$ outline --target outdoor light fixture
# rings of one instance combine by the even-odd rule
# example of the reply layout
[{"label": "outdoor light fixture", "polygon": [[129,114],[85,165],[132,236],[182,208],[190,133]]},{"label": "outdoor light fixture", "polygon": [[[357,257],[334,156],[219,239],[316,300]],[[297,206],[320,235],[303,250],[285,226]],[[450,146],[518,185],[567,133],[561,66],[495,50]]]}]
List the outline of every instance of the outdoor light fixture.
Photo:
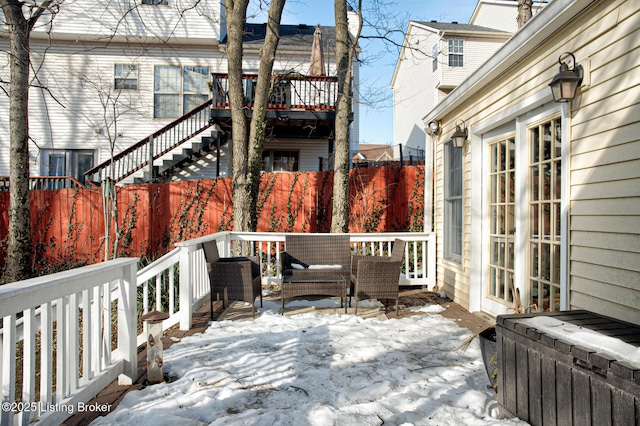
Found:
[{"label": "outdoor light fixture", "polygon": [[[582,66],[576,64],[575,56],[571,52],[566,52],[559,56],[558,62],[560,65],[560,72],[556,75],[554,77],[549,85],[551,88],[553,97],[555,102],[560,102],[565,103],[574,99],[576,94],[577,88],[581,85],[583,78],[583,70]],[[573,61],[573,66],[570,70],[567,63],[562,61],[563,56],[570,55]]]},{"label": "outdoor light fixture", "polygon": [[435,135],[439,134],[440,130],[440,123],[437,121],[429,121],[427,129],[427,133],[432,136]]},{"label": "outdoor light fixture", "polygon": [[[464,121],[460,119],[460,120],[456,121],[456,129],[451,136],[453,143],[454,147],[458,148],[462,148],[466,142],[468,134]],[[462,128],[458,123],[462,122]]]},{"label": "outdoor light fixture", "polygon": [[163,329],[162,322],[170,316],[166,313],[154,310],[145,314],[140,317],[141,321],[145,322],[147,330],[147,379],[148,383],[159,383],[164,381],[163,368],[163,345],[162,341]]}]

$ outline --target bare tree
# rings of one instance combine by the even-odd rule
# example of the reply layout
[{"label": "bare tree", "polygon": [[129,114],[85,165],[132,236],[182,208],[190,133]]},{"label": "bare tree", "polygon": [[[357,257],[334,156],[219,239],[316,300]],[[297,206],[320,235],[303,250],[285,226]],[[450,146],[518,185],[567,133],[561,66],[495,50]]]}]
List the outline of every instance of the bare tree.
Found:
[{"label": "bare tree", "polygon": [[247,117],[242,84],[242,42],[246,20],[248,0],[226,0],[227,27],[228,41],[227,48],[229,83],[229,98],[232,118],[233,174],[234,229],[238,231],[255,231],[257,227],[257,203],[261,172],[262,153],[265,137],[267,107],[272,88],[272,71],[279,39],[279,29],[285,0],[272,0],[269,7],[267,27],[264,44],[260,50],[260,63],[249,131],[247,134]]},{"label": "bare tree", "polygon": [[335,0],[334,7],[336,31],[336,59],[338,83],[338,89],[336,105],[335,139],[334,175],[333,206],[331,231],[336,233],[343,232],[348,232],[349,222],[349,168],[350,162],[349,151],[349,119],[352,109],[352,99],[351,95],[352,89],[352,63],[356,53],[356,48],[362,25],[361,0],[358,1],[358,15],[359,21],[357,33],[354,38],[350,35],[346,0]]},{"label": "bare tree", "polygon": [[9,33],[10,51],[10,87],[9,91],[10,113],[10,189],[8,252],[4,279],[9,282],[20,280],[32,275],[31,255],[32,251],[32,241],[30,223],[29,180],[29,145],[28,99],[30,83],[30,34],[39,18],[48,10],[56,8],[60,2],[53,0],[29,3],[17,0],[0,0],[5,21],[10,29]]}]

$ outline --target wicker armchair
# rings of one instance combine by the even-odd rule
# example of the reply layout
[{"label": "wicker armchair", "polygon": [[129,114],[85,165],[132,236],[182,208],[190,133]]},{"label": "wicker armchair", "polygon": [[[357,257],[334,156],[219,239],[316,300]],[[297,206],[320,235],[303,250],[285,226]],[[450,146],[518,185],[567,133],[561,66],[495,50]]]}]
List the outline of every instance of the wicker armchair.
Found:
[{"label": "wicker armchair", "polygon": [[358,301],[366,299],[387,300],[395,299],[396,315],[399,311],[398,299],[399,297],[399,280],[402,267],[402,261],[385,260],[391,258],[387,256],[383,256],[375,259],[360,259],[357,274],[353,283],[354,288],[353,295],[355,298],[355,313],[357,316],[358,305]]},{"label": "wicker armchair", "polygon": [[260,297],[260,306],[263,306],[259,258],[255,256],[221,258],[217,249],[217,245],[215,241],[203,243],[203,248],[206,260],[209,266],[209,273],[211,293],[210,303],[211,317],[213,320],[213,295],[222,293],[223,308],[226,307],[226,300],[237,300],[247,302],[251,304],[253,318],[255,318],[255,301],[256,297]]},{"label": "wicker armchair", "polygon": [[[351,287],[349,305],[351,304],[351,297],[356,297],[356,305],[355,312],[357,315],[357,304],[358,300],[369,299],[396,299],[396,313],[398,313],[398,308],[399,280],[403,262],[404,253],[406,242],[400,239],[395,239],[392,247],[391,256],[383,256],[353,255],[351,259],[351,276],[350,274]],[[381,263],[390,264],[387,266],[372,265],[375,263]],[[395,266],[399,263],[399,267]]]},{"label": "wicker armchair", "polygon": [[351,280],[351,294],[353,294],[353,285],[356,279],[359,261],[363,259],[371,260],[392,261],[402,261],[404,256],[404,252],[406,244],[406,241],[399,239],[395,239],[392,246],[391,256],[380,256],[358,255],[352,255],[351,260],[351,272],[350,276]]}]

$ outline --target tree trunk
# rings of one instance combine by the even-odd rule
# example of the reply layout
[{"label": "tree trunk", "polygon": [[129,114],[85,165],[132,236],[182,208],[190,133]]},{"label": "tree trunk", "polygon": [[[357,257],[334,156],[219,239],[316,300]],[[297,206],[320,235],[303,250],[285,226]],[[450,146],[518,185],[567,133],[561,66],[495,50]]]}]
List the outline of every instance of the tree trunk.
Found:
[{"label": "tree trunk", "polygon": [[[351,109],[351,81],[352,77],[351,66],[355,53],[355,48],[360,32],[352,39],[349,32],[349,25],[347,15],[347,5],[345,0],[335,0],[334,4],[336,32],[336,53],[338,88],[336,106],[335,137],[333,205],[331,232],[339,233],[349,231],[349,170],[350,160],[349,156],[350,150],[349,130]],[[360,0],[358,10],[360,21],[359,29],[362,27],[361,2]]]},{"label": "tree trunk", "polygon": [[526,24],[530,20],[532,16],[532,4],[533,0],[518,0],[518,13],[517,18],[518,28],[520,28]]},{"label": "tree trunk", "polygon": [[8,246],[5,276],[7,282],[17,281],[32,276],[31,258],[32,248],[31,239],[29,194],[28,113],[29,74],[29,41],[30,25],[23,15],[21,2],[15,1],[0,1],[9,28],[10,52],[10,106],[9,110],[10,132],[10,193]]},{"label": "tree trunk", "polygon": [[248,168],[248,151],[247,146],[248,134],[242,75],[243,71],[242,62],[243,37],[246,20],[246,12],[250,0],[225,0],[227,33],[227,49],[229,90],[228,94],[231,111],[232,125],[232,137],[230,141],[232,145],[232,188],[234,231],[249,231],[251,206],[249,195]]},{"label": "tree trunk", "polygon": [[248,178],[248,195],[251,207],[249,229],[255,232],[257,228],[258,216],[258,197],[262,166],[262,155],[265,137],[266,121],[266,115],[273,82],[273,66],[280,35],[279,30],[283,8],[286,0],[272,0],[269,8],[267,29],[264,43],[260,51],[260,63],[255,95],[252,119],[250,128],[248,154],[249,171]]}]

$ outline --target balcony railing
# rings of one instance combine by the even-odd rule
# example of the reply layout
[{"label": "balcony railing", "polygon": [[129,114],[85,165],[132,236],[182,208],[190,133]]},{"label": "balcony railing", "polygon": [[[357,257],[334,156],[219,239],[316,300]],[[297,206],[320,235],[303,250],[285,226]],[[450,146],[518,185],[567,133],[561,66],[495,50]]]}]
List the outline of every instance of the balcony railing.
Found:
[{"label": "balcony railing", "polygon": [[[273,110],[300,111],[335,111],[337,88],[337,77],[321,76],[306,76],[298,74],[281,74],[275,76],[271,96],[269,100],[268,109]],[[213,80],[212,93],[212,110],[225,110],[230,108],[228,93],[229,89],[228,74],[215,73],[211,75]],[[258,79],[258,74],[243,74],[243,81],[246,108],[253,108],[255,87]]]},{"label": "balcony railing", "polygon": [[[37,423],[41,425],[59,424],[77,411],[78,404],[88,401],[117,377],[122,384],[130,384],[137,379],[137,348],[147,340],[138,327],[140,315],[155,309],[170,315],[163,323],[165,329],[178,323],[183,331],[191,328],[193,312],[209,300],[209,277],[202,247],[203,242],[216,241],[221,256],[244,255],[258,255],[261,262],[263,283],[281,283],[280,257],[285,245],[285,233],[248,233],[222,232],[179,243],[173,251],[136,272],[136,259],[121,259],[0,286],[0,316],[2,320],[0,352],[0,397],[4,403],[19,401],[1,412],[1,425]],[[399,238],[406,240],[403,271],[399,284],[435,287],[435,235],[428,233],[386,233],[382,234],[349,234],[353,254],[390,255],[392,240]],[[22,359],[21,366],[15,359]]]}]

